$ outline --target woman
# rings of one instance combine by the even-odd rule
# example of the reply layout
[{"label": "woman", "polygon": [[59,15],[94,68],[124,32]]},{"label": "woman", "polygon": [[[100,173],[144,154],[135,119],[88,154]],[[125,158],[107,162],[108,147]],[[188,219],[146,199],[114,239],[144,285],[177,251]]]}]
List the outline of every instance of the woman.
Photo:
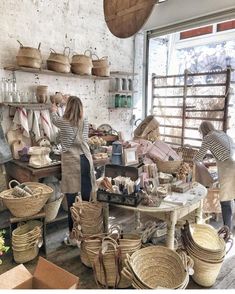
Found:
[{"label": "woman", "polygon": [[227,225],[232,230],[233,205],[235,196],[235,163],[233,157],[233,146],[234,144],[232,140],[227,134],[222,131],[215,130],[213,124],[207,121],[203,121],[199,127],[199,131],[202,135],[203,139],[201,147],[195,158],[196,161],[202,161],[208,150],[210,151],[216,160],[217,164],[219,181],[220,187],[220,191],[219,195],[222,212],[222,216],[224,225]]},{"label": "woman", "polygon": [[69,235],[64,239],[65,245],[76,246],[77,242],[72,235],[73,223],[70,208],[73,204],[78,193],[81,192],[82,200],[88,201],[95,196],[95,180],[92,157],[87,143],[88,135],[88,123],[86,119],[83,119],[83,106],[81,100],[75,96],[70,96],[68,99],[63,117],[59,117],[57,113],[57,107],[53,104],[51,108],[52,123],[60,129],[60,133],[62,149],[61,162],[62,173],[61,188],[62,192],[66,195],[68,206],[68,215]]}]

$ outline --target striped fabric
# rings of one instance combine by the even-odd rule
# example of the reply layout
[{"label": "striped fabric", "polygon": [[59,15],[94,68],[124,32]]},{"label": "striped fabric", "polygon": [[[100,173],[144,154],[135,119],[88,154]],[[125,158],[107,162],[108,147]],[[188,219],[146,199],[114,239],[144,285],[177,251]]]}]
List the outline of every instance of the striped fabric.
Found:
[{"label": "striped fabric", "polygon": [[[72,145],[74,141],[78,128],[76,127],[72,127],[69,122],[60,117],[59,117],[57,113],[51,113],[51,118],[54,125],[60,129],[60,135],[62,148],[62,152],[64,152],[68,150]],[[88,137],[89,126],[88,124],[88,120],[85,116],[84,120],[83,135],[84,142],[85,140],[87,143]]]},{"label": "striped fabric", "polygon": [[216,159],[220,161],[224,161],[232,157],[233,140],[225,133],[221,131],[211,131],[208,135],[204,137],[201,147],[199,151],[195,157],[194,160],[198,161],[202,161],[208,150],[211,152],[215,159]]}]

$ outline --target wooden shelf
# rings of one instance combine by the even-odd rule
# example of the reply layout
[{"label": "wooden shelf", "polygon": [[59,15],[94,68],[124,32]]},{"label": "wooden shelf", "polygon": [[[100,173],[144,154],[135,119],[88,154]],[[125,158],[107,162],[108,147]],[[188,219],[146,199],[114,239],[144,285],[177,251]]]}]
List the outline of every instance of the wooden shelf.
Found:
[{"label": "wooden shelf", "polygon": [[100,80],[110,80],[110,77],[102,77],[91,75],[79,75],[71,73],[60,73],[53,71],[45,69],[37,69],[24,67],[12,66],[11,66],[4,67],[4,70],[13,71],[17,71],[29,73],[38,74],[51,75],[55,76],[72,77],[81,79]]},{"label": "wooden shelf", "polygon": [[118,91],[114,90],[113,92],[113,90],[108,92],[113,93],[122,94],[126,94],[131,93],[129,94],[133,93],[137,93],[138,91],[124,90]]},{"label": "wooden shelf", "polygon": [[6,102],[2,102],[4,103],[0,103],[0,105],[15,107],[22,107],[26,109],[41,110],[50,109],[51,105],[51,104],[35,103],[25,103],[17,102],[19,103],[13,102],[14,103]]},{"label": "wooden shelf", "polygon": [[137,108],[131,107],[132,108],[128,107],[130,108],[126,107],[109,107],[108,110],[132,110]]},{"label": "wooden shelf", "polygon": [[112,76],[132,76],[135,75],[133,76],[139,75],[137,73],[122,71],[111,71],[110,74]]}]

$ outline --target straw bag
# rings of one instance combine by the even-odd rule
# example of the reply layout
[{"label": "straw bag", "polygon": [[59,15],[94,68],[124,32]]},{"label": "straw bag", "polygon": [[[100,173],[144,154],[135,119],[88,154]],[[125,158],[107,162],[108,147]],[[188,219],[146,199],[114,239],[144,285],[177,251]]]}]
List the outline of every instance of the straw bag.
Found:
[{"label": "straw bag", "polygon": [[159,159],[155,158],[154,161],[157,165],[158,171],[160,172],[172,174],[172,173],[176,173],[182,162],[182,160],[168,161],[163,161]]},{"label": "straw bag", "polygon": [[45,208],[46,218],[45,217],[46,222],[49,222],[55,219],[57,215],[62,201],[64,197],[64,193],[63,195],[62,193],[60,198],[56,200],[45,204]]},{"label": "straw bag", "polygon": [[140,138],[152,141],[152,142],[158,139],[160,135],[159,130],[159,125],[160,125],[153,115],[149,115],[141,122],[135,130],[134,133],[134,138]]},{"label": "straw bag", "polygon": [[17,217],[25,217],[34,215],[38,213],[42,208],[47,201],[51,196],[53,192],[53,189],[44,184],[33,182],[27,182],[22,184],[26,186],[33,191],[33,195],[28,196],[24,197],[16,198],[12,195],[14,188],[11,188],[0,193],[0,197],[3,201],[4,205],[9,209],[12,214],[13,215]]},{"label": "straw bag", "polygon": [[131,257],[127,254],[127,258],[125,261],[125,266],[122,272],[124,276],[132,281],[132,286],[137,289],[155,289],[159,288],[176,289],[185,289],[189,281],[189,276],[190,270],[193,265],[192,259],[184,254],[184,258],[180,255],[174,251],[168,248],[161,246],[150,246],[140,249],[133,253]]},{"label": "straw bag", "polygon": [[198,152],[199,151],[190,147],[192,146],[188,145],[184,145],[183,147],[179,147],[177,150],[177,153],[182,156],[183,161],[189,163],[193,163],[193,160],[195,156]]},{"label": "straw bag", "polygon": [[30,221],[12,231],[12,244],[13,256],[16,263],[24,263],[29,261],[33,259],[38,255],[39,249],[42,245],[42,229],[43,223],[39,221],[34,220]]}]

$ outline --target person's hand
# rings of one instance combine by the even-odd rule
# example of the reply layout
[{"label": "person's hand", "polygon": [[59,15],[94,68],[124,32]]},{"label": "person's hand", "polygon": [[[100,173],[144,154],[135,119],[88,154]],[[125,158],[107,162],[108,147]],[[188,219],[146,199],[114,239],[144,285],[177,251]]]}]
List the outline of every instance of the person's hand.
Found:
[{"label": "person's hand", "polygon": [[51,107],[51,111],[52,113],[57,112],[58,109],[55,103],[53,103]]}]

